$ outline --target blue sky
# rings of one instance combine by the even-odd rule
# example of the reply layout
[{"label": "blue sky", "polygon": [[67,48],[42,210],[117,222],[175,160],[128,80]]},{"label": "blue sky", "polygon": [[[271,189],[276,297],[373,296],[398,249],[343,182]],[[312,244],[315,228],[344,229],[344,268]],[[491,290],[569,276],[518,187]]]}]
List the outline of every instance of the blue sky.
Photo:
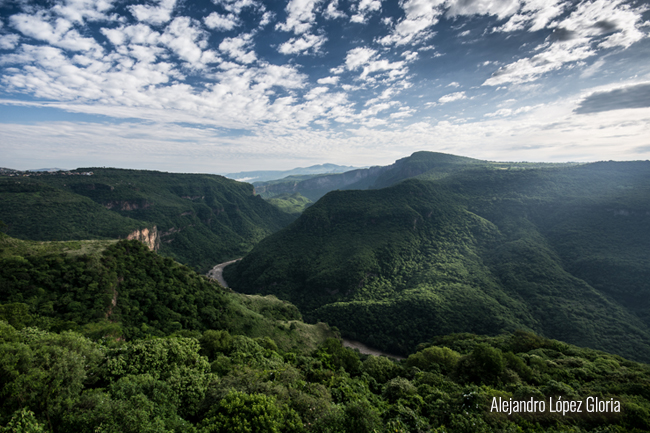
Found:
[{"label": "blue sky", "polygon": [[359,0],[300,0],[278,1],[248,0],[156,0],[138,3],[120,0],[56,0],[50,1],[0,0],[0,166],[21,169],[52,167],[109,166],[183,172],[231,172],[261,169],[286,169],[328,162],[357,166],[384,165],[420,149],[502,161],[577,161],[650,159],[650,8],[647,1],[593,0]]}]

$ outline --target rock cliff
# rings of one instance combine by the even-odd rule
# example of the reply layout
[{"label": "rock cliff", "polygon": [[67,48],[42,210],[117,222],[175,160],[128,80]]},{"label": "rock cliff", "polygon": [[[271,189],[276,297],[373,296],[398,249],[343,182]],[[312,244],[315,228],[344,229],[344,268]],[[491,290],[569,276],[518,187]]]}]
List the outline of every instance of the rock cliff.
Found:
[{"label": "rock cliff", "polygon": [[160,239],[158,231],[155,225],[152,229],[146,228],[134,231],[127,236],[127,240],[137,240],[147,245],[150,250],[154,251],[158,251],[160,244]]}]

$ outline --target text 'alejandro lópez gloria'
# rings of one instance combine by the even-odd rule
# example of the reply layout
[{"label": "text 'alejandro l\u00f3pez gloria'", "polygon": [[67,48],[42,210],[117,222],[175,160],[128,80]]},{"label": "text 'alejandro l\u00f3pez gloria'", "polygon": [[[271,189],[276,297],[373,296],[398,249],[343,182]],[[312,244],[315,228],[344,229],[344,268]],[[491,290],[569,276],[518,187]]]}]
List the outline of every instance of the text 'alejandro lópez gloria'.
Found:
[{"label": "text 'alejandro l\u00f3pez gloria'", "polygon": [[531,396],[530,400],[512,400],[512,398],[506,400],[501,398],[493,397],[490,412],[499,412],[509,415],[513,414],[546,412],[547,406],[550,413],[560,413],[564,416],[568,413],[581,413],[584,411],[590,413],[620,413],[620,401],[616,401],[612,398],[609,400],[602,400],[597,397],[588,397],[583,401],[562,400],[562,396],[556,399],[549,398],[548,407],[546,401],[542,400],[535,400]]}]

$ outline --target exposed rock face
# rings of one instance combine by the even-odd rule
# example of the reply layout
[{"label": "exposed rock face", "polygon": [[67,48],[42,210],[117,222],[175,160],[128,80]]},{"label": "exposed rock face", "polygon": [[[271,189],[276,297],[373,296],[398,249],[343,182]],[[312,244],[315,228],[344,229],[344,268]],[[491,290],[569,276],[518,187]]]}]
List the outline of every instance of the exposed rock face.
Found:
[{"label": "exposed rock face", "polygon": [[145,201],[141,202],[135,201],[111,201],[104,204],[105,207],[110,210],[130,211],[140,209],[147,209],[151,207],[152,203]]},{"label": "exposed rock face", "polygon": [[127,240],[137,240],[147,245],[150,250],[155,251],[159,250],[160,244],[160,239],[158,231],[156,225],[152,229],[146,228],[139,230],[133,232],[127,236]]}]

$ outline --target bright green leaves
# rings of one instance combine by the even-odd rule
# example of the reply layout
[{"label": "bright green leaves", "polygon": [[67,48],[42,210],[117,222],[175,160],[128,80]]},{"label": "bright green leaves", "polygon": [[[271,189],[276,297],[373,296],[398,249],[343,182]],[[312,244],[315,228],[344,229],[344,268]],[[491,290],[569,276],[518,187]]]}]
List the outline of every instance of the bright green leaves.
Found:
[{"label": "bright green leaves", "polygon": [[0,433],[44,433],[45,431],[43,425],[37,421],[33,412],[25,408],[16,411],[9,422],[5,427],[0,427]]},{"label": "bright green leaves", "polygon": [[433,346],[411,355],[407,358],[407,366],[412,367],[416,367],[422,370],[429,371],[437,371],[447,374],[453,371],[461,357],[459,353],[452,350],[446,347],[439,347]]},{"label": "bright green leaves", "polygon": [[10,408],[29,407],[44,415],[49,420],[57,417],[71,406],[78,397],[85,385],[94,381],[98,363],[102,356],[102,350],[93,343],[78,334],[69,333],[55,334],[44,333],[27,328],[20,333],[20,341],[0,344],[0,392],[5,402],[4,406],[5,410]]},{"label": "bright green leaves", "polygon": [[232,391],[216,405],[212,407],[199,427],[201,433],[290,433],[303,431],[302,423],[298,415],[285,405],[278,405],[274,398],[261,394],[248,394],[236,391]]}]

